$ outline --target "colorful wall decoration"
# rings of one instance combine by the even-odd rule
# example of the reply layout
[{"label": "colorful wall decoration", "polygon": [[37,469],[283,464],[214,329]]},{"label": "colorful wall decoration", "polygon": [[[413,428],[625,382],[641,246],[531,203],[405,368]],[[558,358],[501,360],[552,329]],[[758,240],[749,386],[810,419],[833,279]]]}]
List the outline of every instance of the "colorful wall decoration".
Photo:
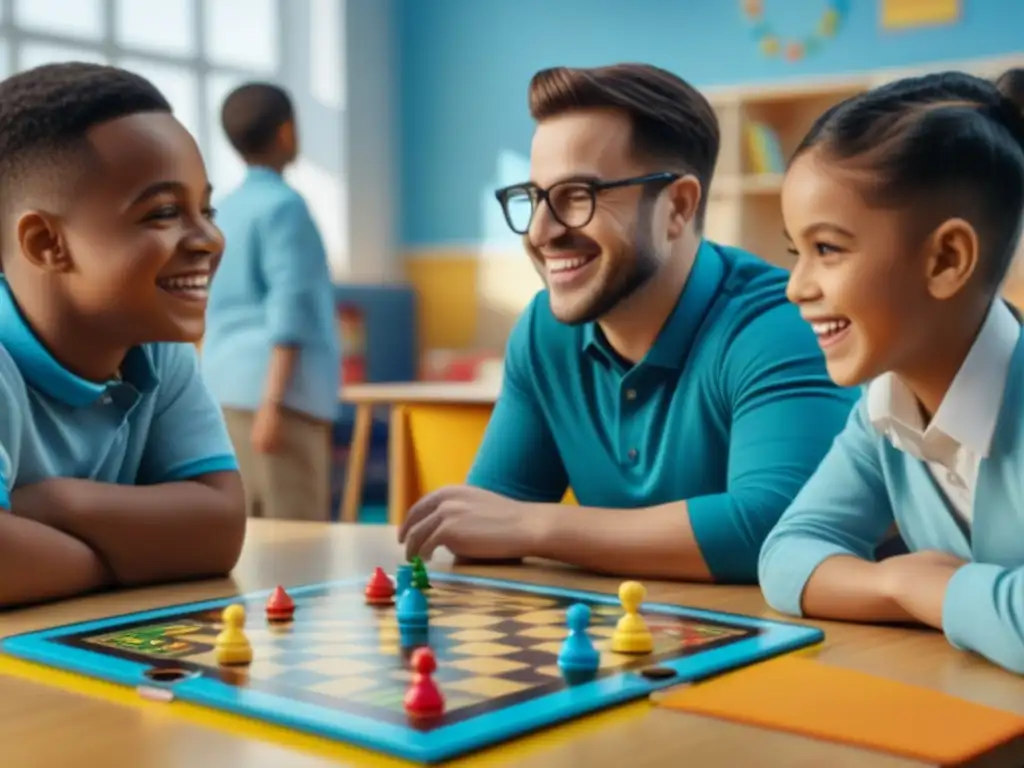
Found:
[{"label": "colorful wall decoration", "polygon": [[823,7],[820,15],[811,26],[812,31],[801,36],[790,35],[778,29],[772,21],[770,13],[766,12],[764,0],[741,0],[741,8],[744,15],[751,23],[754,39],[765,56],[773,58],[781,55],[786,61],[796,62],[816,53],[838,33],[847,13],[848,0],[831,0],[822,3]]},{"label": "colorful wall decoration", "polygon": [[961,12],[961,0],[880,0],[880,24],[885,31],[892,31],[953,24],[959,21]]}]

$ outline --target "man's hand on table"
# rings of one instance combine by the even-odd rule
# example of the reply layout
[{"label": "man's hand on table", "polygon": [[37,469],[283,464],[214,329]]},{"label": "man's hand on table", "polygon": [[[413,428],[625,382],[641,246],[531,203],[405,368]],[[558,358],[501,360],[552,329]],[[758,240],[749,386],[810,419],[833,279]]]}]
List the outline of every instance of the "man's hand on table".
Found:
[{"label": "man's hand on table", "polygon": [[439,547],[446,547],[458,559],[490,561],[497,560],[514,560],[535,555],[547,515],[544,505],[519,502],[482,489],[468,486],[448,486],[426,496],[413,505],[399,531],[399,542],[405,544],[407,557],[418,556],[428,560]]}]

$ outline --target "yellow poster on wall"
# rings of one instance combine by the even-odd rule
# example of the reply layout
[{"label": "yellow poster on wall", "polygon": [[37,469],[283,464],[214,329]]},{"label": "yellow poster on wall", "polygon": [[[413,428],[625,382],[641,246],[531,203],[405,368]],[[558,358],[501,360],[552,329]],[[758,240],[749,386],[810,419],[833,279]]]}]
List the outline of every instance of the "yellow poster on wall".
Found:
[{"label": "yellow poster on wall", "polygon": [[961,0],[880,0],[880,15],[882,28],[886,30],[901,30],[921,27],[953,24],[960,20]]}]

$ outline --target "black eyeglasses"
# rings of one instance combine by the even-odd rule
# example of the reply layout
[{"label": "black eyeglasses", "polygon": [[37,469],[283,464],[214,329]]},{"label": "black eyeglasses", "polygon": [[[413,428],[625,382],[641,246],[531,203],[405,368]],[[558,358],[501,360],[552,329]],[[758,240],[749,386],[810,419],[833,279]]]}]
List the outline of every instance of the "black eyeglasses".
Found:
[{"label": "black eyeglasses", "polygon": [[610,181],[594,180],[568,180],[556,183],[545,190],[532,183],[516,184],[497,190],[495,196],[500,204],[509,227],[517,234],[526,234],[537,209],[542,202],[547,202],[552,215],[557,221],[567,228],[576,229],[586,226],[591,220],[595,212],[597,195],[604,190],[637,185],[661,184],[666,185],[680,178],[679,174],[662,172],[642,176]]}]

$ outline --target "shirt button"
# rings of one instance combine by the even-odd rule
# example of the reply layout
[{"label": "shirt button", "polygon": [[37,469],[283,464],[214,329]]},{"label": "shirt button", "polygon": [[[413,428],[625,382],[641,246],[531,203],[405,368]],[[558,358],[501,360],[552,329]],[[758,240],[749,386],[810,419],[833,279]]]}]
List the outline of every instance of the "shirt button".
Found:
[{"label": "shirt button", "polygon": [[109,394],[103,396],[101,402],[106,405],[108,405],[112,403],[112,398]]},{"label": "shirt button", "polygon": [[637,393],[635,389],[628,389],[625,394],[627,400],[632,401],[636,399]]},{"label": "shirt button", "polygon": [[947,475],[947,479],[954,487],[961,488],[965,487],[964,481],[959,475],[954,472],[949,472]]},{"label": "shirt button", "polygon": [[628,458],[631,462],[635,462],[638,457],[638,453],[637,449],[633,448],[628,451]]}]

